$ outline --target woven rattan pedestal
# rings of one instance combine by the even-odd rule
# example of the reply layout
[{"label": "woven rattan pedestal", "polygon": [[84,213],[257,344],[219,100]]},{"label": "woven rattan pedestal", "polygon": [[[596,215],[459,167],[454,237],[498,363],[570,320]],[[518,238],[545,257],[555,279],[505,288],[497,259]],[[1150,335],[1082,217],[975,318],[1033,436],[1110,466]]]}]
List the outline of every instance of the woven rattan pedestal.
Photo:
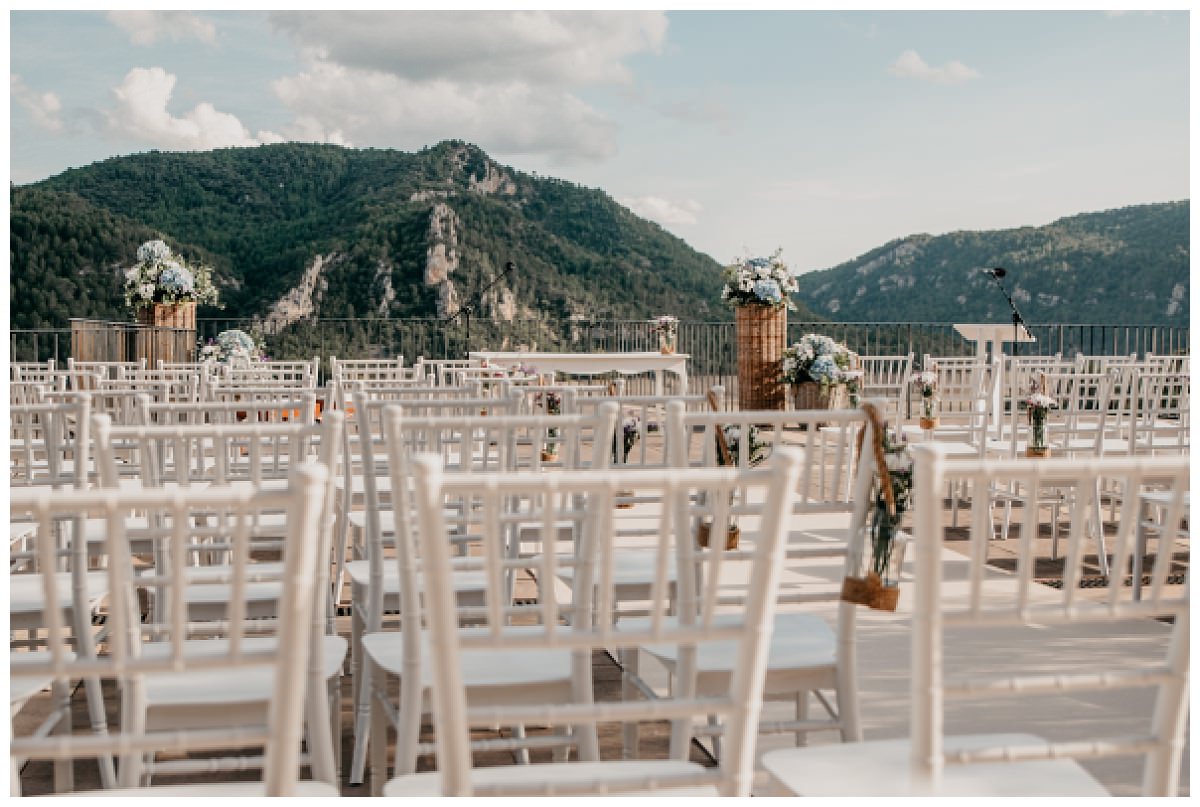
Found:
[{"label": "woven rattan pedestal", "polygon": [[179,328],[191,330],[196,330],[196,302],[185,302],[176,304],[157,303],[137,309],[138,324],[160,327]]},{"label": "woven rattan pedestal", "polygon": [[738,371],[738,401],[740,410],[779,410],[785,408],[784,385],[780,382],[782,357],[786,344],[787,308],[755,305],[746,305],[736,308],[736,332]]}]

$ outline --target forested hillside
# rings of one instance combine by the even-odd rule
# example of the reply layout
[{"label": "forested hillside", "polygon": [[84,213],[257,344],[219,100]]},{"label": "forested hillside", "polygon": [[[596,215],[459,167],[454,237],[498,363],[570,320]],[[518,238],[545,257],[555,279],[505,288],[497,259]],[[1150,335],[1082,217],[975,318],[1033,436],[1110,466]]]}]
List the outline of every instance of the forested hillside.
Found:
[{"label": "forested hillside", "polygon": [[[129,265],[140,241],[155,235],[214,267],[228,316],[266,316],[321,258],[308,317],[444,317],[468,301],[511,260],[518,268],[478,309],[486,319],[507,319],[538,316],[639,318],[667,312],[713,319],[731,316],[719,301],[721,266],[654,224],[639,218],[601,191],[554,179],[526,175],[494,163],[478,148],[450,141],[415,154],[386,150],[350,150],[332,146],[291,144],[195,153],[150,153],[127,156],[68,171],[33,186],[13,189],[13,326],[64,321],[68,315],[117,315],[118,268]],[[32,293],[33,286],[57,288],[54,299]]]},{"label": "forested hillside", "polygon": [[800,296],[817,313],[843,321],[1008,322],[1011,312],[999,288],[980,268],[1000,266],[1008,270],[1003,282],[1027,323],[1156,323],[1187,325],[1190,311],[1190,203],[1182,201],[1075,215],[1045,226],[981,232],[955,232],[941,236],[917,235],[898,240],[831,269],[803,275]]}]

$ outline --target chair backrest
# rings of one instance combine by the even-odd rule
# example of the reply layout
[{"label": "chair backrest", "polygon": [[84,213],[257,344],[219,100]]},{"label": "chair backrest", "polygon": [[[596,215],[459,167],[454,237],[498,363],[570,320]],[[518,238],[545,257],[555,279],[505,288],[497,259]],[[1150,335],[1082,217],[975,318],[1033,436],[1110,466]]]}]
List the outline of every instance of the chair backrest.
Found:
[{"label": "chair backrest", "polygon": [[10,405],[23,405],[34,404],[44,400],[47,393],[47,387],[43,384],[35,382],[23,382],[10,382]]},{"label": "chair backrest", "polygon": [[9,407],[10,438],[10,488],[34,486],[65,487],[86,487],[90,467],[90,396],[86,393],[76,393],[69,401]]},{"label": "chair backrest", "polygon": [[318,399],[312,390],[286,389],[284,390],[258,391],[248,395],[220,392],[214,396],[214,400],[196,403],[155,403],[146,398],[140,400],[135,423],[139,425],[182,425],[287,422],[309,425],[315,422]]},{"label": "chair backrest", "polygon": [[120,361],[77,361],[73,358],[68,358],[68,370],[72,375],[72,388],[77,389],[90,389],[94,387],[92,377],[97,376],[105,380],[122,379],[128,373],[147,369],[145,358],[135,361],[128,362]]},{"label": "chair backrest", "polygon": [[10,363],[10,378],[12,382],[34,383],[43,385],[47,390],[67,390],[70,380],[70,372],[64,369],[56,367],[54,359],[50,359],[45,362],[16,362]]},{"label": "chair backrest", "polygon": [[[332,436],[319,425],[280,423],[226,423],[114,426],[106,415],[93,417],[96,460],[102,487],[119,487],[121,477],[134,477],[149,487],[245,483],[261,484],[264,480],[285,479],[292,468],[320,451],[332,451],[341,447],[327,445]],[[129,446],[127,454],[118,460],[118,452]]]},{"label": "chair backrest", "polygon": [[[395,402],[358,402],[369,422],[379,421],[383,430],[378,440],[362,440],[363,467],[380,469],[390,477],[390,502],[383,502],[376,475],[364,474],[366,541],[365,554],[369,561],[369,574],[373,581],[383,579],[385,547],[380,521],[380,512],[389,509],[395,514],[396,543],[411,541],[416,518],[409,493],[417,454],[440,456],[443,468],[465,475],[491,473],[536,473],[549,470],[606,468],[609,464],[608,454],[588,447],[609,444],[615,427],[616,407],[614,403],[591,415],[455,415],[436,417],[411,417]],[[400,564],[401,596],[417,591],[413,567]],[[461,531],[457,539],[464,549],[475,537],[468,528],[475,519],[468,513],[457,524]],[[558,449],[549,460],[542,447],[553,444]],[[377,615],[368,607],[368,624]]]},{"label": "chair backrest", "polygon": [[139,369],[126,371],[120,378],[101,380],[97,386],[97,390],[108,391],[128,390],[143,391],[162,388],[166,390],[166,402],[195,402],[203,399],[206,388],[206,379],[204,375],[190,370],[175,370]]},{"label": "chair backrest", "polygon": [[1189,374],[1190,370],[1190,355],[1184,355],[1146,353],[1143,364],[1152,372]]},{"label": "chair backrest", "polygon": [[[562,795],[709,784],[726,796],[749,795],[775,593],[781,571],[786,493],[794,487],[798,456],[780,450],[769,468],[680,470],[667,476],[654,470],[564,472],[556,475],[446,475],[438,457],[418,457],[415,493],[419,522],[418,538],[426,618],[431,636],[433,701],[438,766],[444,795],[532,793]],[[470,730],[473,725],[574,724],[671,718],[673,751],[685,750],[696,720],[702,715],[719,715],[726,721],[721,758],[716,768],[695,767],[679,774],[646,773],[628,769],[605,778],[601,762],[567,781],[551,784],[532,774],[509,787],[475,788],[471,780]],[[680,645],[682,660],[670,698],[594,704],[588,690],[571,706],[517,705],[482,709],[469,707],[462,679],[461,655],[480,649],[515,654],[526,650],[558,648],[570,653],[584,688],[589,689],[592,650],[667,643]],[[655,578],[650,586],[660,604],[643,626],[614,629],[614,553],[602,549],[611,538],[616,488],[629,483],[656,492],[664,503],[657,518]],[[554,535],[563,520],[579,524],[583,552],[562,559],[550,550],[533,559],[539,575],[553,581],[562,563],[575,565],[574,599],[566,604],[545,595],[532,605],[506,601],[497,587],[517,565],[529,566],[530,559],[512,559],[507,547],[513,531],[523,523],[540,524],[542,535]],[[699,551],[694,536],[700,516],[691,499],[698,488],[720,501],[737,488],[748,486],[766,496],[759,532],[733,556],[720,545]],[[709,642],[735,643],[739,659],[727,695],[696,699],[696,652]],[[480,507],[483,534],[478,555],[452,559],[443,509],[447,501]],[[746,607],[731,613],[717,613],[722,564],[745,563],[750,572]],[[457,601],[453,579],[458,570],[481,570],[489,588],[481,606]],[[665,614],[669,569],[677,572],[681,593],[676,617]],[[505,626],[535,622],[514,635]],[[478,628],[459,630],[463,622],[480,624]]]},{"label": "chair backrest", "polygon": [[715,386],[707,394],[687,395],[628,395],[620,394],[574,397],[569,406],[564,400],[564,412],[593,413],[610,401],[621,407],[611,453],[613,466],[669,468],[669,438],[666,427],[667,409],[672,402],[678,402],[689,411],[711,411],[724,397],[723,387]]},{"label": "chair backrest", "polygon": [[907,355],[858,355],[858,367],[863,373],[860,392],[863,398],[878,397],[888,399],[903,398],[906,385],[912,372],[914,353],[910,351]]},{"label": "chair backrest", "polygon": [[315,357],[309,361],[265,361],[241,364],[222,365],[218,374],[218,383],[223,387],[283,387],[312,389],[317,386],[319,371],[319,358]]},{"label": "chair backrest", "polygon": [[[1084,588],[1086,546],[1103,479],[1117,479],[1131,492],[1150,484],[1167,491],[1170,504],[1165,524],[1180,524],[1189,479],[1187,458],[1022,459],[998,461],[950,459],[936,443],[914,445],[915,596],[912,637],[911,724],[913,779],[936,794],[943,768],[947,765],[1145,754],[1144,795],[1171,795],[1177,782],[1186,711],[1190,585],[1166,586],[1169,563],[1156,564],[1149,592],[1136,602],[1121,588],[1137,548],[1138,496],[1124,496],[1106,589]],[[995,699],[977,708],[1015,709],[1034,695],[1074,697],[1077,692],[1157,687],[1156,703],[1144,729],[1123,730],[1123,737],[1099,737],[1089,732],[1086,740],[979,744],[964,748],[943,736],[943,708],[950,699]],[[1014,483],[1029,491],[1044,486],[1074,486],[1078,492],[1071,504],[1070,529],[1060,589],[1036,583],[1038,507],[1025,507],[1019,522],[1018,556],[1014,574],[999,573],[986,565],[992,530],[989,489]],[[1155,617],[1174,618],[1174,627],[1158,646],[1163,652],[1160,661],[1148,667],[1145,657],[1123,667],[1108,649],[1098,624],[1130,622],[1160,629]],[[967,568],[948,583],[944,557],[943,490],[968,483],[972,503]],[[957,650],[946,629],[959,630],[973,642],[1009,642],[990,653],[987,671],[972,669],[957,680],[950,677],[943,659]],[[1081,665],[1079,657],[1056,664],[1057,655],[1072,640],[1090,642],[1096,653]],[[1158,557],[1171,557],[1176,549],[1176,530],[1164,530]],[[1029,625],[1030,643],[1018,644]]]},{"label": "chair backrest", "polygon": [[1143,372],[1138,375],[1136,383],[1137,413],[1132,422],[1131,433],[1132,450],[1138,453],[1176,453],[1187,454],[1190,448],[1190,377],[1185,373],[1165,373]]},{"label": "chair backrest", "polygon": [[340,359],[330,356],[330,380],[336,382],[366,381],[377,382],[393,382],[410,381],[416,379],[414,368],[404,366],[404,356],[385,359]]},{"label": "chair backrest", "polygon": [[[118,680],[124,697],[135,703],[145,698],[145,676],[186,682],[189,676],[266,668],[273,679],[267,725],[239,729],[235,745],[265,747],[264,779],[267,795],[292,795],[299,774],[309,630],[313,612],[318,522],[327,470],[318,466],[296,467],[285,491],[228,488],[186,491],[12,491],[10,515],[30,517],[39,524],[34,550],[41,569],[55,570],[56,537],[89,517],[103,520],[109,604],[107,653],[94,657],[74,654],[68,642],[70,627],[60,609],[47,612],[48,658],[10,665],[10,677],[52,680],[68,688],[81,677],[96,676]],[[206,653],[184,652],[191,629],[183,602],[195,579],[183,564],[164,564],[151,576],[144,575],[130,549],[132,543],[152,542],[163,555],[186,554],[192,544],[215,540],[233,547],[232,557],[244,559],[249,524],[262,514],[285,511],[288,536],[273,578],[282,582],[278,620],[246,619],[251,580],[241,565],[230,575],[225,642],[212,644]],[[95,756],[105,752],[123,754],[119,785],[138,787],[142,753],[200,750],[229,745],[228,731],[219,728],[144,730],[134,722],[104,736],[63,734],[47,737],[14,737],[9,751],[13,757],[55,759]],[[142,622],[138,588],[153,584],[165,599],[162,619]],[[61,581],[55,574],[41,574],[44,601],[59,602]],[[263,634],[276,638],[269,651],[249,639]],[[154,642],[166,652],[143,653],[145,643]],[[128,513],[134,509],[150,514],[145,520],[130,519]],[[254,582],[273,572],[258,570]]]},{"label": "chair backrest", "polygon": [[[1035,376],[1035,390],[1042,389],[1058,405],[1047,414],[1046,430],[1049,443],[1059,445],[1059,450],[1074,456],[1092,455],[1097,457],[1104,452],[1108,420],[1111,414],[1109,405],[1113,376],[1109,373],[1087,373],[1072,368],[1055,372],[1039,371]],[[1031,426],[1026,399],[1031,391],[1026,389],[1026,394],[1014,401],[1014,412],[1010,418],[1009,457],[1018,456],[1018,445],[1029,440]]]}]

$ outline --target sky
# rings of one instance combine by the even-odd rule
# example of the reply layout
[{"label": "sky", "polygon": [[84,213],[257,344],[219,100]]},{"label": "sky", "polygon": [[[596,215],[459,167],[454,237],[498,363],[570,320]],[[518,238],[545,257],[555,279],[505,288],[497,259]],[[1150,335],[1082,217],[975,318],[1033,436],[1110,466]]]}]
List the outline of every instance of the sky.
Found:
[{"label": "sky", "polygon": [[596,187],[723,263],[779,250],[794,272],[828,268],[908,234],[1042,225],[1074,213],[1189,198],[1189,11],[648,11],[604,12],[10,11],[10,181],[20,185],[110,157],[150,150],[203,150],[292,140],[413,151],[449,138],[475,143],[503,165]]}]

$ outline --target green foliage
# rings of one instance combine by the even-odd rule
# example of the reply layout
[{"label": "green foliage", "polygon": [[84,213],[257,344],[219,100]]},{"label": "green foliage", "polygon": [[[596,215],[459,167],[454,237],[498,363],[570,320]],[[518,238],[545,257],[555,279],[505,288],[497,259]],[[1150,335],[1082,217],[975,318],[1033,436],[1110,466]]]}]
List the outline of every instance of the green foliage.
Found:
[{"label": "green foliage", "polygon": [[[226,317],[259,317],[293,287],[318,255],[330,259],[317,294],[317,317],[436,317],[436,290],[423,282],[434,206],[444,203],[455,213],[458,266],[452,275],[461,301],[470,304],[510,260],[519,268],[504,284],[514,292],[518,318],[641,318],[671,312],[689,319],[729,320],[731,313],[719,302],[721,266],[656,225],[639,218],[601,191],[558,180],[528,175],[495,164],[479,148],[451,140],[417,153],[293,143],[195,153],[150,152],[109,159],[14,191],[13,212],[34,220],[31,226],[13,230],[12,276],[37,282],[13,282],[13,307],[37,312],[23,321],[65,325],[65,317],[82,315],[79,308],[48,296],[52,276],[78,292],[77,274],[103,274],[87,287],[106,305],[92,305],[86,315],[122,316],[115,283],[105,286],[117,265],[129,265],[140,240],[160,235],[214,268]],[[37,235],[36,221],[66,222],[75,246],[67,246],[67,235],[48,240]],[[91,259],[97,232],[107,247],[104,271]],[[493,316],[486,300],[475,311],[479,322]],[[388,285],[396,295],[390,303],[382,303]],[[48,199],[74,199],[56,208]]]},{"label": "green foliage", "polygon": [[839,266],[801,276],[801,296],[815,312],[844,321],[1007,322],[1012,315],[1001,291],[980,267],[1003,266],[1010,272],[1002,282],[1028,323],[1145,323],[1185,325],[1189,322],[1189,201],[1121,208],[1065,218],[1044,227],[982,232],[957,232],[937,237],[919,235],[895,241]]}]

